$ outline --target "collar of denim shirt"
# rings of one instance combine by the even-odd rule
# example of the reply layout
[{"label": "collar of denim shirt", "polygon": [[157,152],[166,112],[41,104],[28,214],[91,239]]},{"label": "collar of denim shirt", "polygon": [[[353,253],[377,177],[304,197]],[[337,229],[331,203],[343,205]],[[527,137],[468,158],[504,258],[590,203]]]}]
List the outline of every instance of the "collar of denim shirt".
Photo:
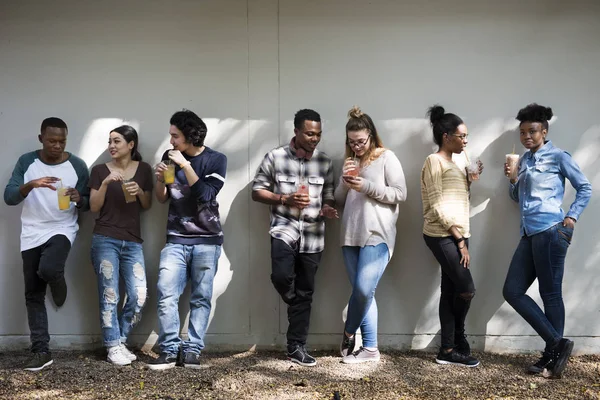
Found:
[{"label": "collar of denim shirt", "polygon": [[549,139],[539,150],[534,153],[533,154],[530,150],[529,153],[529,158],[533,157],[535,161],[539,161],[539,159],[543,157],[546,154],[551,152],[554,148],[553,144]]}]

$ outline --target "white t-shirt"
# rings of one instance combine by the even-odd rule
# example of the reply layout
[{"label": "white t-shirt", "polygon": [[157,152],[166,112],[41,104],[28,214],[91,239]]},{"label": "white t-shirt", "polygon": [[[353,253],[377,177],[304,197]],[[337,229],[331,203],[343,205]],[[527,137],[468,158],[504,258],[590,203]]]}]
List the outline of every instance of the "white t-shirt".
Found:
[{"label": "white t-shirt", "polygon": [[87,185],[89,177],[87,166],[83,160],[69,153],[67,160],[59,164],[52,165],[46,164],[39,158],[39,152],[35,151],[23,155],[19,159],[4,193],[5,202],[9,205],[18,205],[22,200],[23,204],[21,219],[22,223],[21,238],[21,251],[23,251],[37,247],[45,243],[53,236],[60,234],[65,235],[72,245],[79,227],[77,221],[78,213],[75,203],[71,203],[68,210],[60,210],[58,204],[58,192],[48,188],[35,188],[24,199],[19,192],[19,187],[23,184],[39,178],[50,176],[60,178],[64,186],[76,188],[82,196],[81,209],[87,209],[89,200]]}]

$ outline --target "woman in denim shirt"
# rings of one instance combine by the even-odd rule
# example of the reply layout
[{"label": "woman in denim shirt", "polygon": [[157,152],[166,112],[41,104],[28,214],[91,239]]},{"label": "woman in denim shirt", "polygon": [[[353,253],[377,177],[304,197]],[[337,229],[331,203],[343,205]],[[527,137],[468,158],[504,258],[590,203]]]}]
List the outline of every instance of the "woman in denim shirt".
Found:
[{"label": "woman in denim shirt", "polygon": [[[531,373],[544,373],[545,377],[560,378],[573,348],[573,341],[563,337],[565,314],[562,292],[562,283],[566,254],[572,238],[574,226],[591,197],[591,185],[568,153],[554,146],[546,137],[548,130],[548,120],[553,117],[552,108],[531,104],[519,111],[516,119],[520,121],[520,141],[527,150],[519,161],[517,178],[510,180],[510,198],[519,203],[521,214],[521,239],[511,261],[503,289],[504,298],[532,327],[546,343],[542,358],[527,369]],[[567,178],[577,192],[575,200],[565,215],[561,207]],[[536,277],[544,307],[544,312],[526,293]],[[505,175],[510,176],[511,168],[505,163]]]}]

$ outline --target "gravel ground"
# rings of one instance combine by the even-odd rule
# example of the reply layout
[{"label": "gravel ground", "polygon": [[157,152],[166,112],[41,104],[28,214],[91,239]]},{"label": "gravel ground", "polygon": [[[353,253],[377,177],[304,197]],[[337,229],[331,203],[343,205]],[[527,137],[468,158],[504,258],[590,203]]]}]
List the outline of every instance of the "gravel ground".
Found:
[{"label": "gravel ground", "polygon": [[21,400],[28,399],[160,399],[164,400],[221,399],[358,399],[492,399],[496,400],[531,399],[600,399],[600,356],[581,356],[572,359],[562,379],[552,380],[526,374],[524,370],[536,357],[532,355],[500,355],[485,353],[475,353],[481,360],[481,365],[475,369],[437,365],[434,361],[434,354],[416,351],[406,352],[385,352],[379,364],[344,365],[334,352],[314,352],[319,364],[312,368],[300,367],[284,359],[283,353],[268,351],[206,354],[203,358],[205,368],[198,370],[189,370],[179,367],[165,371],[149,371],[144,366],[156,354],[137,352],[139,360],[128,367],[116,367],[106,362],[104,352],[54,352],[54,365],[36,374],[19,369],[28,358],[26,351],[0,354],[0,399]]}]

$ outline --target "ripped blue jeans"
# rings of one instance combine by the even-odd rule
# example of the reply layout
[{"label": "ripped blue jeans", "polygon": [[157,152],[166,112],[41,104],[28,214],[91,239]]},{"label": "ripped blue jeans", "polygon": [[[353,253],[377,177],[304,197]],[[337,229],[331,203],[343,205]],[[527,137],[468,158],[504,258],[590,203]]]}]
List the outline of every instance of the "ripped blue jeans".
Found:
[{"label": "ripped blue jeans", "polygon": [[[92,239],[91,252],[92,263],[97,276],[99,298],[100,320],[103,337],[104,347],[112,347],[126,342],[128,336],[132,329],[141,319],[141,312],[147,299],[147,286],[143,251],[141,243],[120,240],[105,236],[94,234]],[[121,277],[124,282],[126,294],[120,317],[118,314],[119,294],[119,281]]]}]

